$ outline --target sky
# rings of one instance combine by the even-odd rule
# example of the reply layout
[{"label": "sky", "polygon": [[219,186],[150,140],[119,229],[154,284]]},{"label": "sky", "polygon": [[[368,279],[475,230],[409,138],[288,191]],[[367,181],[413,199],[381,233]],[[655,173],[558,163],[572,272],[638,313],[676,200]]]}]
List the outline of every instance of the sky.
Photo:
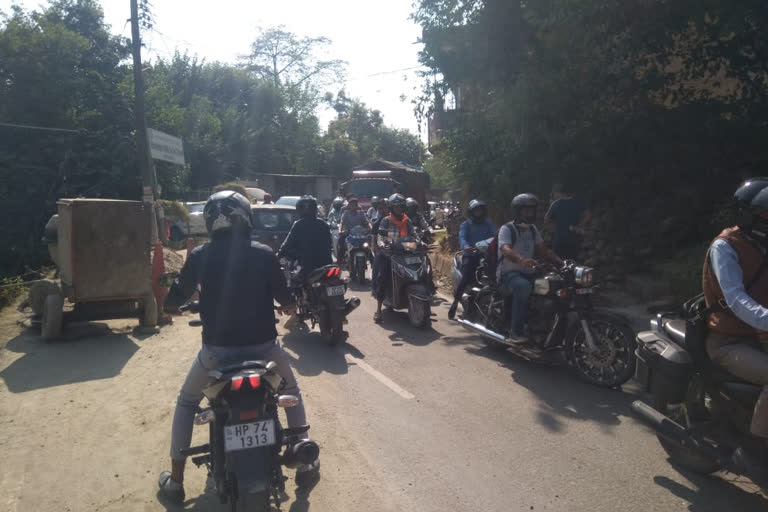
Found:
[{"label": "sky", "polygon": [[[360,98],[367,106],[381,111],[386,124],[419,133],[411,102],[421,91],[421,79],[417,77],[420,27],[408,19],[412,9],[412,0],[219,0],[212,2],[197,0],[150,0],[154,19],[153,30],[142,35],[145,47],[143,59],[171,56],[175,49],[213,61],[236,63],[239,56],[246,54],[260,27],[282,25],[299,36],[325,36],[334,41],[328,52],[329,57],[347,61],[347,80],[344,87],[349,96]],[[130,37],[130,27],[126,22],[130,16],[130,0],[101,0],[107,22],[114,33]],[[16,3],[28,8],[36,8],[47,3],[39,0],[0,0],[0,10],[10,13],[10,5]],[[322,127],[326,127],[334,113],[327,109],[319,113]],[[426,139],[425,126],[421,137]]]}]

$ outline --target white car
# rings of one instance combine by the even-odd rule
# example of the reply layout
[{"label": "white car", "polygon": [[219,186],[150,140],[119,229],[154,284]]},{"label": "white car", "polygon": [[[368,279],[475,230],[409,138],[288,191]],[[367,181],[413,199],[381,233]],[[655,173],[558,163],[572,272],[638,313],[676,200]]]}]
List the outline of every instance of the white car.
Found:
[{"label": "white car", "polygon": [[202,202],[189,202],[184,204],[189,212],[189,219],[187,223],[177,218],[171,225],[170,232],[170,239],[173,241],[181,240],[189,236],[203,236],[208,234],[203,216],[203,212],[206,202]]}]

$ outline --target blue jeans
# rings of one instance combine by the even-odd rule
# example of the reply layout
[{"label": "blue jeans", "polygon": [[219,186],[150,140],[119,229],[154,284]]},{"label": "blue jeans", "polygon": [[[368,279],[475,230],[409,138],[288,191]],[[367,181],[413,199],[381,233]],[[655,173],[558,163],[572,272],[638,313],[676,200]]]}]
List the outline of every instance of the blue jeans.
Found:
[{"label": "blue jeans", "polygon": [[528,302],[533,289],[534,275],[516,271],[510,271],[502,274],[499,281],[499,288],[504,296],[511,296],[510,319],[510,324],[512,333],[517,334],[523,334],[523,330],[526,322]]}]

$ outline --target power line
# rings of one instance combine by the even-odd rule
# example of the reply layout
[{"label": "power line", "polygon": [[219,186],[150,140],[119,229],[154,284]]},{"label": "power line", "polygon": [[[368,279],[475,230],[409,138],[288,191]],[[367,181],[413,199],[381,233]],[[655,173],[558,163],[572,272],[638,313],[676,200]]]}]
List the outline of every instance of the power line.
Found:
[{"label": "power line", "polygon": [[6,123],[0,122],[0,126],[6,127],[38,130],[49,131],[62,132],[77,133],[81,133],[82,130],[69,129],[50,127],[39,126],[33,125],[26,125],[10,123]]}]

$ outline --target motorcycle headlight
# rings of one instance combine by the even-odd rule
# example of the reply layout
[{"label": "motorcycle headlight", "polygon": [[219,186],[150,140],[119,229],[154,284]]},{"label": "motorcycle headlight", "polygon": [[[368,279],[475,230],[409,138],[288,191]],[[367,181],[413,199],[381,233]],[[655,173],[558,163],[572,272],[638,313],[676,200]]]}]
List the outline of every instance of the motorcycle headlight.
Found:
[{"label": "motorcycle headlight", "polygon": [[582,286],[590,286],[593,281],[593,269],[586,267],[578,267],[578,266],[574,268],[574,281],[577,285]]},{"label": "motorcycle headlight", "polygon": [[366,241],[363,245],[364,248],[367,249],[369,248],[369,243],[367,242]]}]

